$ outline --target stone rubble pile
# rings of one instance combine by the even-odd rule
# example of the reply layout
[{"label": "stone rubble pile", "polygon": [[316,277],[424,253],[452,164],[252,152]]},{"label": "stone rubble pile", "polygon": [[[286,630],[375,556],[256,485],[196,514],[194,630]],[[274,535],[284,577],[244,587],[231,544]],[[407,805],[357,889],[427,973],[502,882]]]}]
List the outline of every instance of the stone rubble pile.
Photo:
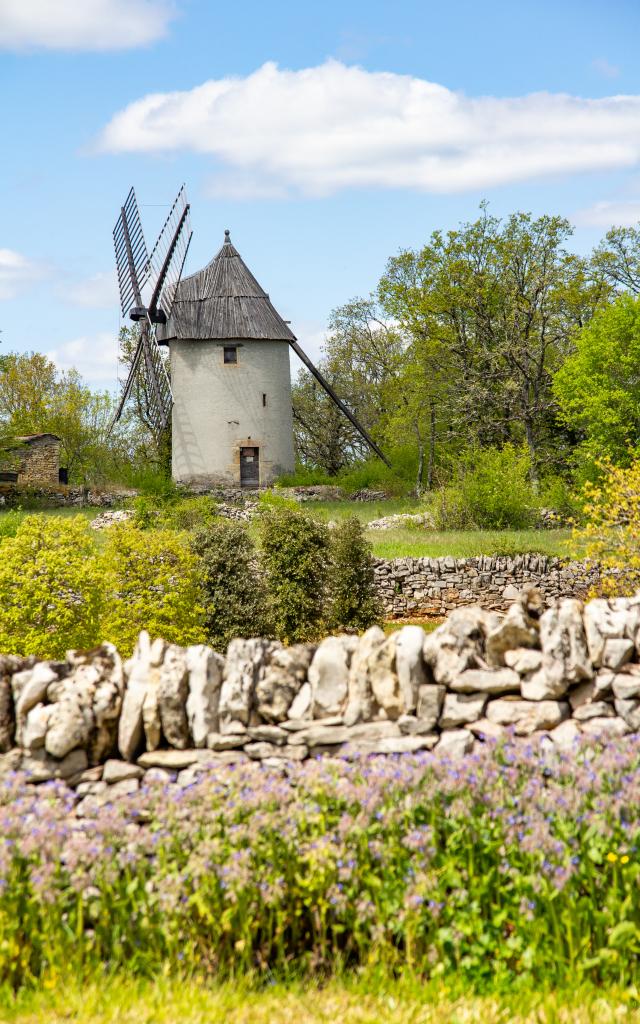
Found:
[{"label": "stone rubble pile", "polygon": [[429,512],[415,514],[405,513],[391,515],[367,522],[367,530],[381,530],[400,529],[408,527],[421,527],[425,529],[434,529],[435,525],[433,517]]},{"label": "stone rubble pile", "polygon": [[135,514],[133,510],[129,509],[117,509],[119,510],[107,511],[101,513],[89,523],[89,527],[94,530],[102,530],[117,524],[126,522],[132,518]]},{"label": "stone rubble pile", "polygon": [[250,522],[257,514],[259,507],[259,503],[255,501],[246,500],[242,505],[223,502],[217,504],[216,513],[222,517],[238,522]]},{"label": "stone rubble pile", "polygon": [[272,767],[322,754],[346,757],[436,750],[457,757],[510,731],[521,738],[541,733],[551,749],[570,750],[579,737],[618,737],[640,730],[640,596],[582,603],[570,597],[545,610],[541,594],[533,589],[523,592],[505,616],[475,606],[457,610],[429,635],[418,626],[407,626],[388,636],[376,626],[359,636],[329,636],[318,645],[302,644],[285,647],[277,641],[258,638],[232,640],[225,657],[203,644],[184,648],[141,634],[132,657],[124,662],[110,643],[88,652],[71,652],[60,662],[0,656],[0,771],[22,770],[34,784],[61,777],[85,798],[106,799],[137,788],[144,774],[174,782],[177,773],[211,770],[217,765],[261,760]]}]

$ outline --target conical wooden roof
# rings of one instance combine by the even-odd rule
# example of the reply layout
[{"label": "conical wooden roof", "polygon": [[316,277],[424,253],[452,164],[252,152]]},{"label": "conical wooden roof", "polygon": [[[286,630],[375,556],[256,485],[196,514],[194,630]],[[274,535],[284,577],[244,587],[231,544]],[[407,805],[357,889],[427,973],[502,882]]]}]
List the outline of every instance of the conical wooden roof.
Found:
[{"label": "conical wooden roof", "polygon": [[225,243],[211,262],[200,271],[180,281],[170,316],[166,325],[157,325],[157,341],[242,339],[296,341],[295,336],[273,306],[268,296],[251,273],[230,240],[229,231],[225,231]]}]

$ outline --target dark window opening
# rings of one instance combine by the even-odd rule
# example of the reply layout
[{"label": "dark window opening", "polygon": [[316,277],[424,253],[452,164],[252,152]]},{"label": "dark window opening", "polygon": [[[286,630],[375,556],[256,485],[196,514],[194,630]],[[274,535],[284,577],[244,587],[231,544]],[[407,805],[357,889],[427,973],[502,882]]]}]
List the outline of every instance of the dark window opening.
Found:
[{"label": "dark window opening", "polygon": [[266,407],[267,403],[267,397],[265,393],[263,393],[262,398],[262,403],[263,407]]},{"label": "dark window opening", "polygon": [[225,364],[237,364],[237,346],[224,346],[224,356],[223,356]]}]

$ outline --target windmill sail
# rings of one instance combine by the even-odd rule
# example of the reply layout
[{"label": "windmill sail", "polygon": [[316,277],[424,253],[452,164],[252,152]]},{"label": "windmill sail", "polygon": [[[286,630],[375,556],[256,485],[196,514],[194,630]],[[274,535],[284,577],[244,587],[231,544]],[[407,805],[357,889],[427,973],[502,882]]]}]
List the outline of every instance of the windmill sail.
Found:
[{"label": "windmill sail", "polygon": [[[148,405],[147,414],[155,433],[160,433],[166,427],[171,413],[172,401],[171,387],[164,359],[157,342],[155,324],[166,322],[182,272],[192,234],[189,219],[189,207],[183,185],[175,200],[150,256],[147,251],[135,194],[132,187],[113,231],[122,313],[140,324],[140,336],[111,426],[115,425],[121,417],[136,380],[140,378],[145,387]],[[148,283],[152,289],[148,306],[143,303],[142,290]]]}]

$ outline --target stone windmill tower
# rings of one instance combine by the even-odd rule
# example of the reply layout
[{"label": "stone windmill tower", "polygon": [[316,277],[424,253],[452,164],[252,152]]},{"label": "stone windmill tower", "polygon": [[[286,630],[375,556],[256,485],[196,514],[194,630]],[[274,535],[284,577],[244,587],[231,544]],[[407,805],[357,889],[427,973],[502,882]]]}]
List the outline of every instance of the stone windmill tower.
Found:
[{"label": "stone windmill tower", "polygon": [[166,325],[158,326],[158,341],[169,345],[173,402],[172,425],[172,463],[174,480],[188,482],[216,482],[254,487],[271,483],[279,476],[294,469],[294,456],[289,347],[296,339],[238,253],[227,230],[223,246],[211,262],[200,271],[180,281]]},{"label": "stone windmill tower", "polygon": [[[149,402],[147,417],[159,434],[172,419],[172,476],[182,483],[219,484],[255,488],[268,485],[295,468],[289,351],[291,347],[376,454],[387,463],[383,453],[298,345],[297,339],[243,261],[226,231],[224,243],[212,261],[197,273],[181,278],[191,236],[189,206],[182,188],[149,257],[146,248],[135,195],[132,188],[113,231],[123,313],[139,324],[139,341],[113,422],[119,420],[137,375],[141,376]],[[169,347],[169,373],[160,347]]]}]

